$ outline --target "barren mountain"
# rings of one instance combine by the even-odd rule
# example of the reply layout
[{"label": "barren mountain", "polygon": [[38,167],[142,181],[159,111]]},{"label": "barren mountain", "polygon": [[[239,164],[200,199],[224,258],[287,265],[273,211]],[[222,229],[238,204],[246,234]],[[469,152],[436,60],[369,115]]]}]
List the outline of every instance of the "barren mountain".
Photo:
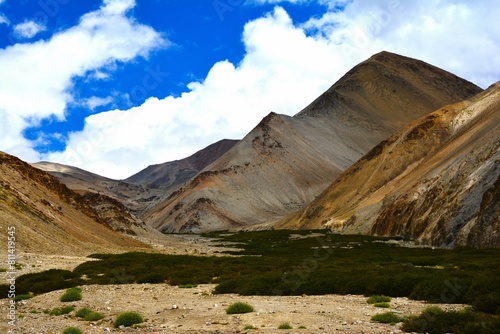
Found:
[{"label": "barren mountain", "polygon": [[[89,194],[85,198],[93,199],[97,209],[102,208],[103,200],[109,203],[115,200],[121,203],[131,210],[136,216],[140,217],[142,212],[149,206],[153,205],[168,195],[173,191],[223,154],[235,144],[237,140],[222,140],[207,147],[184,159],[151,166],[124,180],[116,180],[100,176],[78,168],[55,163],[45,162],[34,163],[33,166],[49,173],[57,178],[70,188],[82,194],[86,193],[99,194],[101,198],[96,202],[98,196]],[[106,200],[102,195],[110,198]]]},{"label": "barren mountain", "polygon": [[446,104],[462,100],[478,93],[482,90],[471,83],[421,61],[385,52],[381,52],[355,67],[305,109],[293,117],[271,113],[245,137],[220,158],[143,216],[148,224],[162,231],[191,232],[227,229],[250,226],[283,217],[305,206],[327,187],[338,175],[381,141],[407,124]]},{"label": "barren mountain", "polygon": [[356,233],[410,237],[422,243],[441,246],[468,245],[479,247],[500,247],[500,82],[485,91],[466,101],[446,106],[412,123],[374,148],[359,161],[348,169],[326,190],[314,201],[304,209],[279,222],[276,227],[299,228],[331,228],[346,233]]},{"label": "barren mountain", "polygon": [[79,195],[68,188],[54,177],[42,171],[35,168],[13,156],[0,152],[0,228],[3,234],[7,236],[7,227],[14,226],[16,231],[16,252],[33,252],[45,254],[85,254],[112,249],[129,249],[133,247],[147,247],[142,243],[113,231],[105,220],[101,218],[93,208]]}]

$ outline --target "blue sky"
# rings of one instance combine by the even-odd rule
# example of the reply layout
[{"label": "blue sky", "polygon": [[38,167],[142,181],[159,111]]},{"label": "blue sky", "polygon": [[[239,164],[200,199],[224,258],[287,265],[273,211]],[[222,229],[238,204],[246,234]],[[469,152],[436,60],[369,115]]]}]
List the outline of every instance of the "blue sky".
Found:
[{"label": "blue sky", "polygon": [[330,86],[352,67],[375,53],[386,50],[423,60],[459,75],[485,88],[500,79],[500,31],[496,15],[500,10],[500,1],[457,1],[340,0],[36,0],[0,0],[0,149],[28,161],[48,160],[76,166],[113,178],[124,178],[149,165],[183,158],[219,139],[244,137],[270,110],[293,116]]}]

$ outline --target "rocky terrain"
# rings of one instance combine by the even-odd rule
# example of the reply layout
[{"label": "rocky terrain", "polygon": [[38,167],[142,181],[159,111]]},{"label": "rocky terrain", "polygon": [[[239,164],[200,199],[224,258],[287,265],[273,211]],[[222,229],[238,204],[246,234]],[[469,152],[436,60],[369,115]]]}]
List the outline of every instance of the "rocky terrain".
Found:
[{"label": "rocky terrain", "polygon": [[[402,333],[398,325],[382,324],[370,320],[374,314],[391,311],[401,315],[418,314],[431,304],[402,298],[392,298],[389,309],[375,307],[366,303],[367,297],[353,295],[295,296],[242,296],[231,294],[213,294],[214,285],[202,285],[192,288],[181,288],[164,284],[83,285],[81,301],[63,303],[58,300],[64,291],[59,290],[40,295],[18,303],[17,311],[16,334],[59,333],[65,328],[71,326],[79,327],[85,333],[127,332],[138,333],[234,333],[244,332],[245,325],[251,325],[256,328],[250,332],[261,333],[275,333],[280,332],[291,333]],[[192,235],[165,235],[163,239],[155,239],[155,250],[171,254],[202,254],[213,255],[225,249],[212,245],[212,240]],[[90,258],[61,255],[50,255],[21,253],[19,257],[20,268],[18,275],[52,269],[62,269],[71,270]],[[113,321],[118,313],[125,311],[138,311],[147,319],[138,329],[114,329]],[[226,315],[225,308],[237,301],[247,302],[255,308],[254,312],[238,315]],[[75,315],[76,310],[86,307],[105,315],[102,321],[80,321]],[[75,310],[68,315],[54,316],[44,313],[48,310],[65,306],[74,306]],[[463,309],[464,305],[456,304],[438,304],[441,308],[449,310]],[[290,331],[277,330],[278,325],[287,321],[294,329]],[[8,328],[5,322],[0,322],[0,331],[5,333]],[[0,305],[2,309],[7,306],[8,299],[0,299]],[[117,281],[123,275],[127,272],[117,272]],[[5,273],[0,273],[0,279],[5,279]]]},{"label": "rocky terrain", "polygon": [[471,83],[423,62],[383,51],[355,67],[323,94],[297,115],[292,117],[270,113],[246,136],[225,154],[203,170],[195,177],[143,215],[147,224],[161,231],[174,232],[194,232],[241,228],[278,219],[304,207],[320,193],[342,172],[380,142],[408,123],[417,119],[446,104],[459,101],[477,94],[481,89]]},{"label": "rocky terrain", "polygon": [[298,228],[330,228],[342,232],[381,235],[398,235],[415,239],[422,243],[440,246],[469,245],[477,247],[500,247],[500,82],[469,100],[446,106],[412,123],[377,146],[335,180],[331,186],[306,208],[277,223],[277,227]]},{"label": "rocky terrain", "polygon": [[[257,296],[215,295],[211,293],[213,286],[204,284],[190,290],[161,284],[83,286],[83,299],[76,302],[62,303],[58,300],[64,291],[55,291],[21,302],[17,311],[23,315],[16,323],[17,334],[59,333],[65,328],[71,326],[78,327],[88,334],[112,332],[147,333],[281,333],[366,333],[375,334],[402,333],[398,325],[382,324],[369,320],[374,314],[390,311],[403,315],[418,314],[429,304],[404,298],[395,298],[391,301],[392,309],[382,309],[366,303],[367,297],[350,295],[346,296],[333,295],[319,296]],[[68,315],[54,316],[44,314],[44,310],[48,310],[72,304],[76,310],[86,307],[105,315],[104,320],[91,322],[79,320],[74,315],[74,311]],[[116,329],[112,324],[117,314],[124,311],[139,311],[147,320],[136,329]],[[254,306],[255,312],[239,315],[227,315],[225,309],[235,301],[242,301]],[[438,304],[441,308],[451,310],[462,309],[464,305],[452,304]],[[286,331],[276,329],[279,325],[286,322],[295,329]],[[256,329],[249,331],[243,330],[246,325],[252,325]],[[0,323],[0,330],[5,329],[5,323]],[[5,298],[0,302],[4,308]],[[306,328],[298,329],[301,325]]]},{"label": "rocky terrain", "polygon": [[54,177],[33,167],[13,156],[0,152],[0,233],[6,236],[8,227],[13,226],[16,230],[16,250],[20,251],[47,254],[70,254],[75,255],[86,254],[90,252],[110,250],[124,250],[138,247],[142,249],[148,247],[143,243],[113,231],[107,221],[103,218],[78,194],[68,188]]},{"label": "rocky terrain", "polygon": [[207,147],[184,159],[150,166],[124,180],[116,180],[108,178],[74,167],[48,162],[42,162],[31,164],[35,167],[49,173],[57,178],[71,189],[82,194],[87,192],[106,196],[121,203],[131,210],[135,216],[140,217],[147,207],[152,206],[167,196],[187,181],[193,177],[201,170],[221,156],[235,144],[237,140],[222,140]]}]

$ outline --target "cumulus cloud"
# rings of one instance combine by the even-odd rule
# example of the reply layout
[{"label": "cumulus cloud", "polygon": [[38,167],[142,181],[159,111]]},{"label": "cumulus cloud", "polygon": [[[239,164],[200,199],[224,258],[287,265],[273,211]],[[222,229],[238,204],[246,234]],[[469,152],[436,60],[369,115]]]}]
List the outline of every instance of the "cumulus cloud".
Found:
[{"label": "cumulus cloud", "polygon": [[46,30],[46,27],[34,21],[25,21],[25,22],[18,24],[14,27],[14,32],[18,37],[27,38],[31,38],[33,37],[40,32]]},{"label": "cumulus cloud", "polygon": [[133,18],[129,18],[126,14],[136,4],[131,0],[105,0],[102,7],[81,17],[78,25],[58,33],[48,40],[31,43],[19,43],[0,50],[0,114],[1,126],[0,137],[1,149],[30,161],[37,160],[39,154],[33,150],[33,143],[23,138],[22,131],[29,126],[37,125],[42,118],[55,117],[61,120],[65,118],[65,107],[74,99],[71,93],[72,79],[118,61],[129,61],[138,56],[145,56],[153,49],[166,44],[159,33],[147,26],[137,23]]},{"label": "cumulus cloud", "polygon": [[[189,83],[187,92],[177,97],[171,96],[161,99],[150,97],[142,105],[126,110],[112,110],[86,117],[84,130],[69,134],[66,151],[49,153],[41,158],[80,167],[109,177],[124,178],[151,164],[182,158],[221,138],[240,138],[271,111],[292,115],[298,112],[337,80],[354,65],[376,53],[385,50],[421,59],[457,74],[485,87],[500,79],[500,27],[497,23],[496,13],[500,12],[500,2],[482,1],[460,1],[446,2],[431,0],[415,2],[387,0],[375,1],[367,0],[337,1],[317,0],[330,6],[325,14],[300,24],[294,23],[284,9],[277,7],[273,12],[245,24],[242,38],[245,48],[244,58],[238,65],[225,60],[215,63],[204,80]],[[68,90],[73,75],[113,75],[99,70],[102,66],[118,60],[126,61],[138,55],[146,55],[161,39],[154,30],[127,19],[124,13],[135,4],[130,0],[106,0],[102,8],[83,17],[78,26],[63,32],[46,42],[17,45],[0,52],[0,138],[3,145],[25,158],[39,156],[32,148],[33,143],[23,138],[20,131],[28,124],[52,115],[63,119],[65,106],[73,99]],[[152,68],[144,85],[161,85],[162,70]],[[88,99],[88,108],[108,101]],[[50,84],[44,81],[50,76]]]},{"label": "cumulus cloud", "polygon": [[386,50],[421,59],[451,71],[485,87],[500,78],[500,59],[499,30],[495,13],[500,12],[500,3],[456,1],[451,3],[429,0],[424,2],[355,0],[341,3],[346,7],[341,11],[334,8],[318,18],[314,18],[300,25],[294,24],[284,9],[278,7],[272,12],[245,25],[243,35],[246,54],[238,65],[224,60],[214,64],[204,81],[189,83],[187,92],[178,97],[169,96],[163,99],[150,98],[143,105],[127,110],[114,110],[87,117],[83,131],[70,134],[66,152],[49,154],[47,158],[71,165],[75,165],[110,177],[124,178],[148,165],[183,158],[220,138],[241,138],[270,111],[293,115],[318,96],[354,65],[380,51]]}]

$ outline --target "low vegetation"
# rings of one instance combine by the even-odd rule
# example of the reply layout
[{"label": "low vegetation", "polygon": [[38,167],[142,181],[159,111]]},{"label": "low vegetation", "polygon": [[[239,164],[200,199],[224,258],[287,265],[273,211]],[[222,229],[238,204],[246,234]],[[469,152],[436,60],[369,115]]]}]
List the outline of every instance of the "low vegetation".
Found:
[{"label": "low vegetation", "polygon": [[293,327],[287,322],[283,323],[281,323],[278,327],[278,329],[293,329]]},{"label": "low vegetation", "polygon": [[391,301],[391,298],[386,296],[376,295],[372,295],[367,299],[367,303],[370,304],[383,303],[387,303]]},{"label": "low vegetation", "polygon": [[67,302],[78,301],[82,299],[82,292],[81,288],[77,287],[73,287],[66,290],[64,294],[60,297],[60,301],[63,302]]},{"label": "low vegetation", "polygon": [[420,315],[415,317],[411,317],[404,321],[401,329],[407,332],[437,334],[445,333],[466,334],[485,334],[500,333],[500,317],[489,314],[480,312],[475,312],[472,308],[468,307],[460,311],[445,311],[437,307],[431,307],[422,311]]},{"label": "low vegetation", "polygon": [[[389,303],[391,297],[404,297],[436,303],[462,303],[473,305],[467,316],[494,321],[500,317],[500,292],[500,249],[484,249],[458,248],[454,249],[410,248],[401,247],[385,238],[365,236],[332,234],[326,231],[295,231],[278,230],[234,233],[211,233],[206,236],[219,239],[221,243],[236,243],[241,250],[226,252],[237,257],[209,257],[132,252],[121,254],[93,254],[99,261],[91,261],[81,264],[72,271],[52,270],[19,276],[16,280],[16,292],[20,294],[39,294],[60,289],[66,289],[84,284],[124,284],[146,282],[157,282],[186,287],[209,283],[217,284],[214,293],[233,293],[243,295],[295,295],[356,294],[374,298],[373,303]],[[290,234],[308,236],[311,232],[324,234],[320,237],[290,238]],[[0,296],[7,297],[8,285],[0,285]]]},{"label": "low vegetation", "polygon": [[379,303],[372,304],[376,307],[381,308],[390,308],[390,304],[386,302],[381,302]]},{"label": "low vegetation", "polygon": [[17,302],[24,300],[31,299],[33,296],[30,294],[19,294],[21,295],[17,295],[14,297],[14,301]]},{"label": "low vegetation", "polygon": [[92,309],[86,308],[82,308],[78,310],[77,311],[75,314],[77,317],[81,318],[86,321],[96,321],[104,318],[104,315],[100,313],[90,310]]},{"label": "low vegetation", "polygon": [[49,314],[52,316],[58,316],[67,314],[71,313],[74,309],[74,307],[72,306],[63,306],[65,307],[56,308],[52,309]]},{"label": "low vegetation", "polygon": [[226,313],[229,314],[240,314],[249,313],[254,311],[254,308],[250,305],[246,303],[242,302],[237,302],[232,304],[226,309]]},{"label": "low vegetation", "polygon": [[405,319],[400,316],[392,312],[385,312],[387,313],[383,313],[377,314],[371,317],[371,321],[376,321],[382,323],[386,323],[395,324],[403,321]]},{"label": "low vegetation", "polygon": [[114,322],[114,326],[118,328],[118,327],[125,326],[123,327],[128,327],[139,324],[145,321],[144,320],[144,319],[141,314],[140,314],[136,312],[124,312],[119,314],[116,318]]},{"label": "low vegetation", "polygon": [[62,334],[83,334],[83,333],[79,328],[75,327],[66,327],[62,332]]}]

